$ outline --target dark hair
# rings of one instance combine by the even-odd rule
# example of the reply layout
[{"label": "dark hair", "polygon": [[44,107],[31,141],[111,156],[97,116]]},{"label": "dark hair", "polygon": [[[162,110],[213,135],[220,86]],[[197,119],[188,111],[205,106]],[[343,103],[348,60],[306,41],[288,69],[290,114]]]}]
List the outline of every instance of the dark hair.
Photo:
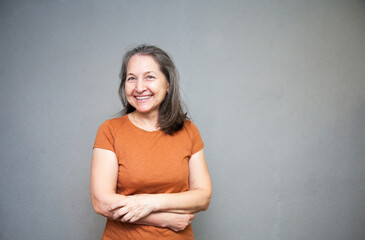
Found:
[{"label": "dark hair", "polygon": [[183,111],[178,82],[178,74],[175,66],[168,54],[159,48],[151,45],[142,44],[130,50],[124,55],[120,75],[121,82],[118,92],[124,108],[120,113],[121,116],[135,111],[135,108],[130,104],[128,102],[125,95],[125,86],[127,71],[127,65],[132,56],[137,54],[144,55],[148,55],[154,58],[155,61],[159,64],[161,72],[164,74],[169,84],[169,87],[165,97],[160,106],[158,116],[158,123],[160,128],[164,133],[172,135],[183,127],[185,119],[188,119],[187,114]]}]

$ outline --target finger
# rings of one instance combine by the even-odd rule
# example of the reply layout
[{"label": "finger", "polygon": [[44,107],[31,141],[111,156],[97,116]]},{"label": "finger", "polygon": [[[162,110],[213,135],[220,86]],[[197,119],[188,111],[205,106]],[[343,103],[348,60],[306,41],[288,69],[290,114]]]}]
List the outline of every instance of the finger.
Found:
[{"label": "finger", "polygon": [[130,221],[134,216],[135,215],[131,212],[128,212],[128,213],[124,215],[121,219],[121,222],[130,222]]},{"label": "finger", "polygon": [[121,200],[117,202],[114,203],[108,207],[108,211],[110,211],[110,212],[115,210],[115,209],[123,207],[127,205],[127,203],[124,199],[122,200]]},{"label": "finger", "polygon": [[126,207],[122,207],[124,208],[121,208],[114,213],[113,216],[113,220],[115,220],[123,216],[129,212],[127,208]]},{"label": "finger", "polygon": [[132,217],[129,221],[132,223],[137,221],[146,216],[145,212],[144,214],[142,210],[137,210],[134,215],[133,218]]},{"label": "finger", "polygon": [[132,224],[133,223],[141,219],[139,216],[135,216],[129,220]]}]

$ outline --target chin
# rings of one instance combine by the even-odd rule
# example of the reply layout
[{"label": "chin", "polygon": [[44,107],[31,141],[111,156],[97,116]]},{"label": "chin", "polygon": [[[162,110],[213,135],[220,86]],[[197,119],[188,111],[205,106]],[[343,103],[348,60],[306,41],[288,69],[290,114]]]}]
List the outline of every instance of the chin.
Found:
[{"label": "chin", "polygon": [[147,108],[141,107],[143,108],[135,107],[136,111],[140,113],[148,113],[152,112],[152,109],[151,108]]}]

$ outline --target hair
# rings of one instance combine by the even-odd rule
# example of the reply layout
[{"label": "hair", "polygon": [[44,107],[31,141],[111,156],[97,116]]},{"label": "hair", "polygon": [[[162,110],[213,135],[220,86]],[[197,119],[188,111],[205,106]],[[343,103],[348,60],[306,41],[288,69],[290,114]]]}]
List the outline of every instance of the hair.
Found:
[{"label": "hair", "polygon": [[161,130],[165,133],[171,135],[180,130],[184,125],[184,121],[188,119],[187,114],[183,112],[182,103],[179,90],[179,82],[177,70],[173,62],[167,53],[159,48],[151,45],[141,44],[125,53],[122,64],[121,71],[119,76],[121,81],[118,93],[124,108],[120,113],[121,116],[135,111],[135,108],[127,101],[125,93],[125,87],[128,63],[132,56],[137,55],[147,55],[153,57],[155,61],[159,64],[161,72],[164,74],[168,83],[168,90],[159,108],[158,117],[158,123]]}]

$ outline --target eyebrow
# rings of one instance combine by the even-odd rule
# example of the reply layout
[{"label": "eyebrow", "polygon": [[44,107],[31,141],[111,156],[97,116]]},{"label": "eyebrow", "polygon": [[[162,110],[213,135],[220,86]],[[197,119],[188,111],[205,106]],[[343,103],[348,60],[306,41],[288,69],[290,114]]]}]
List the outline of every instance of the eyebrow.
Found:
[{"label": "eyebrow", "polygon": [[151,73],[156,74],[156,73],[152,71],[147,71],[149,72],[145,72],[145,74],[150,74]]},{"label": "eyebrow", "polygon": [[[154,73],[152,74],[156,74],[156,73],[152,71],[148,71],[144,73],[144,75]],[[133,73],[127,73],[127,77],[129,75],[134,75],[135,77],[135,74]]]}]

